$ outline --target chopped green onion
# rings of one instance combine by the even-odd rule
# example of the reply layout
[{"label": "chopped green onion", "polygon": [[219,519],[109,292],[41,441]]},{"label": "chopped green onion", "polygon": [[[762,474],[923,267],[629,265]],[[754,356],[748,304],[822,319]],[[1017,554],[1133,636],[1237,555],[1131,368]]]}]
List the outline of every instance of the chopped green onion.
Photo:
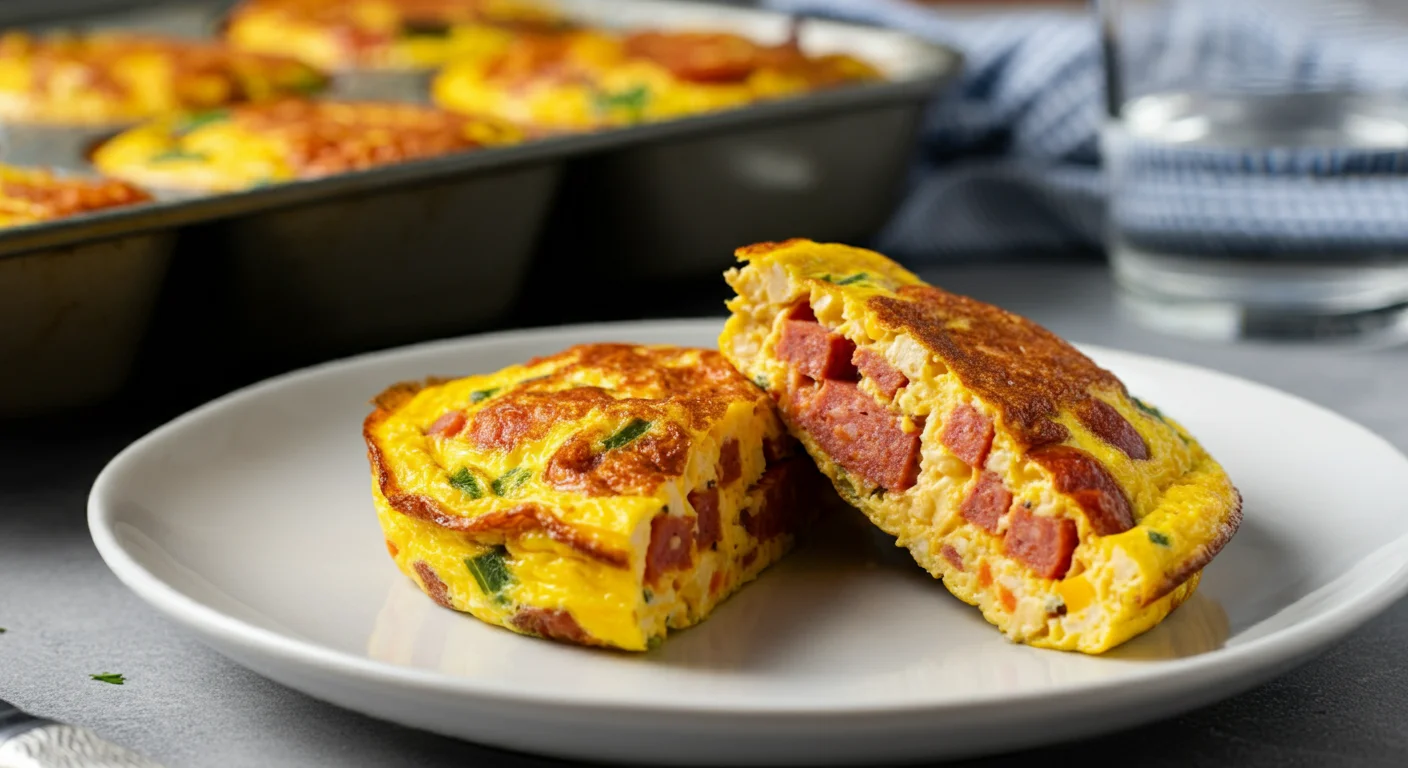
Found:
[{"label": "chopped green onion", "polygon": [[478,403],[491,397],[499,391],[499,388],[495,387],[471,392],[470,397],[470,403]]},{"label": "chopped green onion", "polygon": [[155,155],[151,158],[151,162],[158,163],[184,160],[205,161],[210,158],[205,154],[188,152],[180,149],[171,149]]},{"label": "chopped green onion", "polygon": [[1169,537],[1164,534],[1157,531],[1150,530],[1148,533],[1149,540],[1155,544],[1163,547],[1167,547],[1171,546],[1171,541]]},{"label": "chopped green onion", "polygon": [[176,129],[179,134],[184,135],[207,125],[227,121],[230,114],[228,110],[222,109],[216,109],[194,113],[186,116]]},{"label": "chopped green onion", "polygon": [[90,676],[93,680],[114,685],[123,685],[125,681],[125,677],[121,674],[115,673],[103,673],[99,674],[91,674]]},{"label": "chopped green onion", "polygon": [[829,273],[819,276],[821,280],[840,286],[844,286],[854,284],[868,279],[868,274],[864,272],[860,272],[843,278],[835,278]]},{"label": "chopped green onion", "polygon": [[647,650],[654,650],[658,648],[664,643],[664,636],[652,636],[647,641]]},{"label": "chopped green onion", "polygon": [[769,385],[769,380],[764,374],[760,374],[754,378],[754,383],[760,388],[767,390]]},{"label": "chopped green onion", "polygon": [[464,560],[466,566],[482,591],[500,603],[507,602],[503,592],[513,581],[512,574],[507,564],[508,554],[505,547],[498,546],[480,555]]},{"label": "chopped green onion", "polygon": [[497,496],[504,497],[516,491],[529,477],[531,473],[527,468],[518,467],[510,470],[503,475],[492,481],[491,486],[493,493]]},{"label": "chopped green onion", "polygon": [[649,589],[644,589],[643,592],[643,601],[648,604],[652,601],[653,597],[653,592]]},{"label": "chopped green onion", "polygon": [[598,113],[608,112],[613,109],[618,108],[629,110],[638,119],[650,100],[650,89],[643,84],[634,88],[619,92],[598,91],[594,96],[594,107]]},{"label": "chopped green onion", "polygon": [[481,485],[477,478],[465,467],[461,467],[449,476],[449,483],[457,489],[469,495],[471,499],[478,499],[483,497],[484,493]]},{"label": "chopped green onion", "polygon": [[1147,404],[1138,398],[1131,397],[1131,399],[1137,408],[1149,415],[1150,415],[1163,421],[1164,418],[1163,414],[1156,408]]},{"label": "chopped green onion", "polygon": [[639,438],[649,430],[653,422],[641,419],[635,418],[615,433],[603,440],[603,448],[608,451],[620,448]]}]

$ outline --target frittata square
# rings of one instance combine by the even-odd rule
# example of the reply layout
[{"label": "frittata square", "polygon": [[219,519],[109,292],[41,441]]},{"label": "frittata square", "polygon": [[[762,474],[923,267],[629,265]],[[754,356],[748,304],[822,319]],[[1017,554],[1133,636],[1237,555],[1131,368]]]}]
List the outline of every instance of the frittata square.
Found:
[{"label": "frittata square", "polygon": [[799,532],[805,531],[830,488],[786,431],[768,395],[735,371],[717,351],[666,346],[603,343],[578,346],[488,375],[396,385],[382,394],[364,425],[376,509],[393,561],[437,603],[520,633],[585,645],[641,651],[708,616],[715,606],[790,550]]}]

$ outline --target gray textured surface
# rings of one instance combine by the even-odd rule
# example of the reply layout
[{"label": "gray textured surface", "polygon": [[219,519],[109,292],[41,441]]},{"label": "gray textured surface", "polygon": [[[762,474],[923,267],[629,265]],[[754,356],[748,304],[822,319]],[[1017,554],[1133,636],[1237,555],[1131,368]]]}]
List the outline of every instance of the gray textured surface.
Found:
[{"label": "gray textured surface", "polygon": [[[195,642],[126,592],[102,565],[87,537],[83,511],[90,482],[109,457],[158,421],[155,415],[129,414],[108,422],[37,425],[0,434],[0,628],[0,696],[41,716],[79,724],[172,766],[375,766],[548,765],[547,761],[489,750],[380,723],[323,704],[246,672]],[[973,766],[1004,766],[1069,757],[1123,758],[1138,766],[1408,766],[1408,603],[1400,603],[1317,660],[1245,695],[1173,720],[1081,744],[966,763]],[[1156,336],[1127,327],[1111,301],[1104,271],[1096,266],[1010,265],[932,271],[925,276],[945,287],[999,303],[1076,340],[1194,362],[1276,386],[1341,412],[1408,450],[1408,349],[1367,352],[1243,346],[1212,346]],[[90,673],[123,672],[129,681],[121,687],[91,681]],[[675,313],[713,313],[717,305],[710,299],[695,308],[680,305]]]}]

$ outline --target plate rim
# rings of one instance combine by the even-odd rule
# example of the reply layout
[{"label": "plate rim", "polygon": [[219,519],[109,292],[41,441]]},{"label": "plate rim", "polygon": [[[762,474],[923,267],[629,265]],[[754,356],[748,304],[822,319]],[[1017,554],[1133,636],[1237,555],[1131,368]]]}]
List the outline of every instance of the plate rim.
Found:
[{"label": "plate rim", "polygon": [[[1314,655],[1375,617],[1408,594],[1408,558],[1368,589],[1336,603],[1309,621],[1301,621],[1237,645],[1177,659],[1153,662],[1118,676],[1014,692],[984,691],[956,700],[932,700],[915,696],[902,701],[833,702],[821,697],[798,697],[783,704],[723,696],[682,702],[667,696],[615,696],[599,691],[529,689],[396,665],[293,637],[240,620],[179,591],[147,569],[117,539],[113,510],[106,501],[127,466],[139,462],[146,448],[226,408],[291,385],[386,360],[472,344],[583,333],[643,330],[688,333],[722,326],[724,316],[567,324],[522,328],[444,338],[357,354],[284,372],[238,388],[177,415],[132,441],[108,461],[93,483],[86,502],[90,534],[102,560],[119,581],[147,604],[229,658],[220,645],[231,644],[264,657],[371,683],[486,702],[567,710],[591,709],[643,716],[765,716],[771,718],[886,717],[982,708],[1049,705],[1132,688],[1159,688],[1164,696],[1197,688],[1205,681],[1255,677],[1263,680],[1266,672]],[[1392,452],[1408,466],[1408,456],[1379,434],[1348,417],[1292,393],[1216,369],[1119,348],[1067,340],[1089,356],[1109,355],[1218,379],[1289,400],[1332,419]],[[1408,555],[1407,532],[1376,547],[1357,563],[1398,550]],[[253,668],[246,660],[233,659],[242,666]]]}]

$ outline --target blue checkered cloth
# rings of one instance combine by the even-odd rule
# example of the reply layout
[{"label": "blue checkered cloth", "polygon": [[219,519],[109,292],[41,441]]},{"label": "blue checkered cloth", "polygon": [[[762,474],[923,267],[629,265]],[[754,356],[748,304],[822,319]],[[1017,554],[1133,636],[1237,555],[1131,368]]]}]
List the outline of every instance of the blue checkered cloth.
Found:
[{"label": "blue checkered cloth", "polygon": [[[898,28],[963,51],[966,69],[959,83],[936,97],[925,118],[919,151],[902,204],[872,246],[910,261],[1034,249],[1098,248],[1104,245],[1107,216],[1116,217],[1120,231],[1150,247],[1208,251],[1408,250],[1408,136],[1395,141],[1390,124],[1383,149],[1257,149],[1139,147],[1125,157],[1125,179],[1113,205],[1108,207],[1100,135],[1105,118],[1104,63],[1094,14],[1034,10],[976,15],[923,7],[900,0],[761,0],[770,10]],[[1302,0],[1190,0],[1167,4],[1164,15],[1125,41],[1125,60],[1143,83],[1173,82],[1186,76],[1208,88],[1334,91],[1395,91],[1408,114],[1408,65],[1403,57],[1404,23],[1377,25],[1346,13],[1305,24],[1305,13],[1323,13],[1327,0],[1313,6]]]}]

